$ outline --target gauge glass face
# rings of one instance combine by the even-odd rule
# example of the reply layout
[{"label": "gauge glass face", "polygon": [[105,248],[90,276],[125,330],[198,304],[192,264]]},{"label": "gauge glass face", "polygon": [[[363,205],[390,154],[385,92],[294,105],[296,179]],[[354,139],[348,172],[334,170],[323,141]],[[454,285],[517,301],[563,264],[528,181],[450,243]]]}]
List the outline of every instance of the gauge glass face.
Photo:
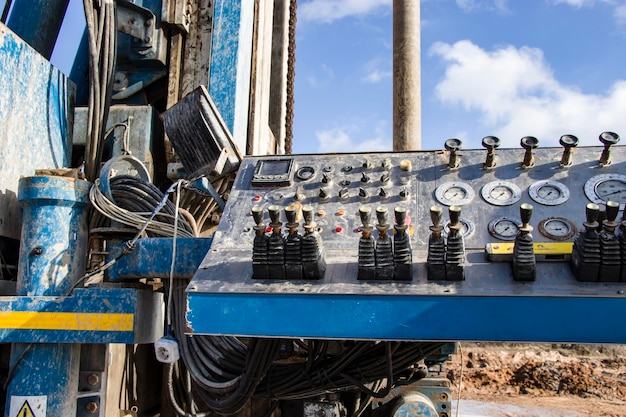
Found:
[{"label": "gauge glass face", "polygon": [[626,202],[626,175],[618,174],[602,174],[593,177],[588,180],[585,185],[585,193],[589,200],[597,204],[605,204],[609,201],[614,201],[620,204],[620,209],[623,209]]},{"label": "gauge glass face", "polygon": [[459,182],[449,182],[440,185],[435,191],[435,197],[441,204],[449,206],[454,205],[462,206],[468,203],[474,198],[474,191],[468,184]]},{"label": "gauge glass face", "polygon": [[620,203],[626,203],[626,183],[618,180],[608,180],[600,183],[596,186],[596,194],[605,201],[614,201]]},{"label": "gauge glass face", "polygon": [[519,221],[509,218],[504,217],[492,220],[489,225],[489,233],[494,237],[501,240],[514,240],[517,234],[519,229],[518,225]]},{"label": "gauge glass face", "polygon": [[552,206],[561,204],[567,201],[570,195],[569,189],[563,184],[557,181],[549,180],[535,182],[529,188],[529,194],[531,198],[539,204]]},{"label": "gauge glass face", "polygon": [[539,232],[546,237],[550,239],[560,241],[570,239],[576,234],[577,230],[575,224],[568,219],[561,217],[551,217],[541,221],[538,226]]},{"label": "gauge glass face", "polygon": [[516,202],[521,198],[521,189],[516,185],[507,181],[495,181],[484,185],[481,191],[482,196],[489,204],[502,206],[514,204]]}]

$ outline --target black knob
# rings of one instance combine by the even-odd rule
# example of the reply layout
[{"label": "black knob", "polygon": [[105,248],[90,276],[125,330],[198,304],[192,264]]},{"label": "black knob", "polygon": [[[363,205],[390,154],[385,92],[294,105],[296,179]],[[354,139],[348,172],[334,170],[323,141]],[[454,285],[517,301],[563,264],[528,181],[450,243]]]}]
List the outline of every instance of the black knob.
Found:
[{"label": "black knob", "polygon": [[618,143],[620,139],[618,134],[611,132],[606,132],[600,133],[599,139],[604,146],[604,148],[599,161],[601,165],[611,165],[610,151],[610,147]]},{"label": "black knob", "polygon": [[482,139],[482,146],[487,150],[487,154],[485,162],[485,167],[492,168],[496,166],[495,159],[495,151],[500,145],[500,139],[494,136],[487,136]]},{"label": "black knob", "polygon": [[280,210],[279,206],[275,205],[272,205],[268,207],[269,216],[270,216],[271,223],[276,224],[280,223]]},{"label": "black knob", "polygon": [[539,146],[539,141],[536,137],[530,136],[525,136],[520,141],[521,146],[525,149],[525,153],[524,158],[522,163],[523,167],[530,167],[534,165],[534,157],[531,151]]},{"label": "black knob", "polygon": [[430,207],[430,215],[433,226],[438,227],[441,223],[442,217],[442,213],[443,211],[441,207],[434,205]]},{"label": "black knob", "polygon": [[611,223],[615,222],[616,219],[619,211],[619,203],[618,203],[614,201],[608,201],[606,204],[606,220]]},{"label": "black knob", "polygon": [[381,200],[385,200],[389,198],[389,195],[386,189],[382,187],[381,187],[379,191],[378,196],[379,196]]},{"label": "black knob", "polygon": [[295,207],[290,205],[291,206],[286,207],[285,210],[286,217],[289,224],[295,224],[296,222],[297,212]]},{"label": "black knob", "polygon": [[366,183],[370,182],[370,177],[364,173],[362,173],[362,175],[361,180],[360,178],[361,183]]},{"label": "black knob", "polygon": [[586,205],[586,222],[590,224],[592,224],[596,222],[598,218],[600,210],[600,209],[599,205],[592,203],[590,203]]},{"label": "black knob", "polygon": [[570,149],[575,147],[579,144],[579,140],[576,136],[567,134],[560,137],[559,141],[560,145],[567,149],[569,148]]},{"label": "black knob", "polygon": [[363,163],[362,162],[362,167],[367,170],[371,169],[372,165],[371,161],[369,159],[365,159]]},{"label": "black knob", "polygon": [[338,194],[340,200],[344,201],[348,199],[349,197],[349,192],[348,188],[344,188],[341,188]]},{"label": "black knob", "polygon": [[385,158],[382,163],[382,168],[386,169],[391,167],[391,162],[390,158]]},{"label": "black knob", "polygon": [[569,135],[564,135],[560,137],[559,142],[564,148],[562,157],[560,162],[562,166],[570,166],[572,163],[572,149],[578,146],[579,140],[576,136],[567,134]]},{"label": "black knob", "polygon": [[449,209],[450,226],[454,226],[458,225],[460,221],[461,211],[461,207],[459,206],[450,206]]},{"label": "black knob", "polygon": [[361,222],[364,227],[368,227],[370,225],[371,221],[371,210],[370,208],[365,206],[361,206],[359,209],[359,214],[361,221]]},{"label": "black knob", "polygon": [[604,145],[609,147],[618,143],[620,139],[619,135],[617,133],[606,131],[607,132],[602,132],[599,136],[599,138],[600,142]]},{"label": "black knob", "polygon": [[387,184],[389,182],[390,178],[389,174],[388,173],[384,173],[381,177],[380,180],[382,184]]},{"label": "black knob", "polygon": [[499,138],[494,136],[487,136],[483,138],[481,143],[484,148],[488,150],[494,150],[498,148],[500,146],[501,142]]},{"label": "black knob", "polygon": [[539,144],[539,140],[535,137],[531,136],[525,136],[527,137],[523,137],[520,141],[521,146],[525,149],[527,150],[531,150],[537,148]]},{"label": "black knob", "polygon": [[309,205],[306,205],[302,207],[302,213],[305,224],[308,225],[312,223],[313,219],[313,207]]},{"label": "black knob", "polygon": [[369,198],[369,193],[366,189],[362,188],[359,188],[359,198],[362,202],[363,201]]},{"label": "black knob", "polygon": [[410,192],[408,189],[404,188],[400,191],[399,196],[401,200],[405,200],[409,197],[410,193]]},{"label": "black knob", "polygon": [[529,224],[532,216],[533,210],[533,206],[527,203],[525,203],[520,206],[520,216],[522,223],[523,227]]},{"label": "black knob", "polygon": [[462,145],[462,141],[456,138],[452,138],[446,140],[444,144],[445,149],[450,152],[449,160],[448,164],[449,168],[458,168],[459,164],[457,156],[457,151],[461,149]]},{"label": "black knob", "polygon": [[445,149],[452,152],[455,152],[461,149],[462,145],[462,141],[460,139],[454,138],[450,138],[452,139],[447,139],[444,144]]},{"label": "black knob", "polygon": [[388,210],[385,206],[380,206],[376,208],[376,214],[378,222],[379,225],[384,226],[388,224]]},{"label": "black knob", "polygon": [[252,214],[255,224],[259,225],[263,223],[263,208],[259,206],[255,206],[251,209],[252,213]]},{"label": "black knob", "polygon": [[330,196],[328,192],[325,188],[320,188],[319,193],[319,198],[322,200],[326,200],[330,198]]},{"label": "black knob", "polygon": [[332,181],[331,177],[328,174],[324,173],[323,172],[322,183],[325,184],[330,184]]},{"label": "black knob", "polygon": [[402,226],[405,224],[406,218],[406,208],[402,207],[395,207],[394,212],[395,219],[398,226]]}]

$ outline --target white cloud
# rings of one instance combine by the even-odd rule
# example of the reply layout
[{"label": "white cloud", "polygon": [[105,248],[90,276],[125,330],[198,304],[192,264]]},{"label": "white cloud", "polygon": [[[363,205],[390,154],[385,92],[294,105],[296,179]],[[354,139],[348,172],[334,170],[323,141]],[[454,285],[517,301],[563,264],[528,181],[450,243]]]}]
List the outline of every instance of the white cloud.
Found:
[{"label": "white cloud", "polygon": [[375,69],[375,70],[370,71],[366,76],[361,79],[364,81],[370,83],[376,83],[384,79],[391,78],[392,74],[392,71],[384,71],[379,69]]},{"label": "white cloud", "polygon": [[469,41],[461,41],[454,44],[435,43],[429,52],[446,62],[445,75],[436,87],[437,98],[445,104],[462,106],[465,110],[479,112],[481,126],[503,139],[503,146],[519,147],[519,138],[527,135],[538,136],[543,146],[558,146],[558,138],[564,133],[576,134],[584,145],[598,145],[598,133],[607,130],[626,133],[626,80],[616,81],[608,91],[601,95],[583,93],[574,87],[563,85],[556,80],[540,49],[526,47],[518,48],[507,46],[490,51],[486,51]]},{"label": "white cloud", "polygon": [[357,132],[360,130],[353,126],[345,126],[316,131],[316,137],[319,143],[318,152],[323,153],[350,152],[363,152],[386,151],[391,151],[392,147],[391,140],[385,137],[382,133],[385,122],[380,122],[373,132],[373,137],[365,137],[355,140],[351,137],[355,135],[362,136]]},{"label": "white cloud", "polygon": [[391,8],[392,4],[392,0],[312,0],[298,5],[298,18],[307,21],[317,21],[327,23],[331,23],[336,20],[351,16],[364,15],[373,12],[382,8]]},{"label": "white cloud", "polygon": [[500,12],[508,12],[507,0],[456,0],[456,3],[459,8],[465,12],[471,12],[475,10],[480,9],[494,10]]},{"label": "white cloud", "polygon": [[591,7],[597,4],[604,4],[613,7],[613,16],[616,23],[621,26],[626,26],[626,5],[620,4],[619,5],[620,1],[614,0],[551,0],[552,3],[557,5],[562,4],[568,5],[576,8]]}]

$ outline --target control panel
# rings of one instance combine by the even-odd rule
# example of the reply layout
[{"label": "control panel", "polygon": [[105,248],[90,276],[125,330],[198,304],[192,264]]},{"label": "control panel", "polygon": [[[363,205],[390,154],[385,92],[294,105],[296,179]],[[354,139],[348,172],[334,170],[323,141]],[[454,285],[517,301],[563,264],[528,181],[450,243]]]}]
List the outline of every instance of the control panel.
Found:
[{"label": "control panel", "polygon": [[[601,147],[579,147],[576,136],[563,135],[560,148],[542,148],[535,137],[523,137],[518,149],[500,149],[498,137],[484,137],[481,150],[464,150],[460,139],[447,139],[442,151],[253,157],[244,158],[211,248],[188,288],[190,302],[196,294],[228,294],[257,299],[278,294],[286,297],[329,296],[334,297],[411,296],[461,297],[504,297],[602,297],[622,299],[626,284],[626,239],[624,215],[626,200],[626,148],[616,145],[620,138],[610,131],[600,134]],[[192,322],[194,332],[203,332]],[[242,329],[233,333],[253,334]]]}]

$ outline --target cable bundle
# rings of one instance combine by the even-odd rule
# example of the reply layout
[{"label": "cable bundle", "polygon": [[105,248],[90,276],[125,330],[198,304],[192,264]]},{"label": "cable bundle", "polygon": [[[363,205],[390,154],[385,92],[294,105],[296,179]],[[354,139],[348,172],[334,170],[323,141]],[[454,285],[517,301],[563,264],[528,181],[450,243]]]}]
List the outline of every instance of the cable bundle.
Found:
[{"label": "cable bundle", "polygon": [[83,0],[89,43],[89,75],[90,75],[85,164],[86,179],[93,182],[96,178],[102,156],[102,148],[112,91],[113,78],[116,60],[117,28],[115,5],[115,0]]},{"label": "cable bundle", "polygon": [[[99,183],[97,179],[90,191],[90,199],[94,207],[102,214],[112,220],[140,229],[145,225],[151,214],[162,202],[164,195],[156,186],[137,177],[126,175],[114,176],[110,181],[111,193],[115,202],[110,201],[99,189]],[[173,236],[174,229],[175,205],[168,199],[163,206],[146,227],[146,231],[153,235],[164,236]],[[178,225],[178,236],[183,237],[196,237],[195,225],[192,218],[180,217]]]},{"label": "cable bundle", "polygon": [[[247,345],[237,338],[199,335],[188,336],[184,334],[186,301],[184,292],[185,281],[178,281],[174,288],[173,304],[175,321],[174,332],[180,341],[182,362],[168,368],[168,391],[173,407],[180,416],[209,415],[198,411],[203,406],[219,414],[232,414],[244,407],[248,400],[254,396],[276,400],[292,400],[309,398],[332,392],[357,389],[368,396],[378,398],[386,396],[393,386],[412,382],[424,376],[415,372],[414,366],[440,348],[441,343],[419,342],[384,342],[372,341],[342,342],[347,347],[341,352],[331,352],[330,345],[335,342],[321,340],[283,341],[276,339],[249,339]],[[280,363],[274,362],[285,343],[296,343],[305,358],[295,363]],[[189,381],[184,376],[188,371]]]}]

